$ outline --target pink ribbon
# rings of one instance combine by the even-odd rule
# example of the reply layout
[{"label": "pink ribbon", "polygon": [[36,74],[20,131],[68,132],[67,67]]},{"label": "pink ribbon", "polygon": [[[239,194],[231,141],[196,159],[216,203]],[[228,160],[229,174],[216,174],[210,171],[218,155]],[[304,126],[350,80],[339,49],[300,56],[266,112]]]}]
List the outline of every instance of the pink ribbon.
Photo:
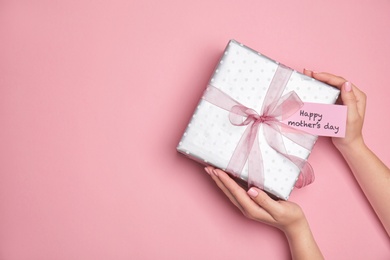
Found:
[{"label": "pink ribbon", "polygon": [[293,163],[299,168],[300,172],[297,182],[295,183],[295,187],[300,188],[310,184],[314,181],[314,174],[311,166],[306,160],[287,153],[283,140],[283,136],[308,150],[310,150],[316,139],[316,137],[310,134],[296,130],[282,123],[281,120],[288,118],[295,112],[301,108],[303,103],[295,92],[292,91],[282,96],[284,90],[293,71],[283,65],[279,65],[271,82],[264,100],[260,115],[254,110],[241,104],[222,91],[213,86],[209,85],[204,94],[203,99],[223,109],[229,111],[229,121],[236,126],[247,126],[234,151],[227,166],[226,171],[238,177],[241,173],[248,160],[248,185],[264,188],[264,170],[262,157],[259,144],[258,136],[260,125],[263,125],[263,133],[268,145],[280,154]]}]

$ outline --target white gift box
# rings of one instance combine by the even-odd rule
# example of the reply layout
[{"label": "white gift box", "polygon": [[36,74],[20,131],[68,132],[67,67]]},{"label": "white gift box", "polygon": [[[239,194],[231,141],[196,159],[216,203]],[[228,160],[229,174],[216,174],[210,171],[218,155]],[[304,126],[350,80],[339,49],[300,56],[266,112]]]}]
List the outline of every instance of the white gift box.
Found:
[{"label": "white gift box", "polygon": [[[219,89],[240,103],[260,113],[261,107],[268,89],[279,63],[231,39],[228,44],[210,80],[209,84]],[[246,127],[232,125],[229,119],[229,112],[202,99],[201,99],[178,145],[177,150],[194,160],[222,169],[226,168],[239,141]],[[300,173],[300,169],[294,164],[269,146],[262,133],[262,126],[260,126],[258,137],[263,160],[264,182],[263,190],[281,199],[288,200]],[[310,102],[328,104],[334,104],[338,96],[340,90],[293,70],[283,94],[294,90],[303,102]],[[287,153],[307,160],[311,152],[288,139],[283,137]],[[247,164],[239,175],[231,173],[244,181],[248,181],[248,169]]]}]

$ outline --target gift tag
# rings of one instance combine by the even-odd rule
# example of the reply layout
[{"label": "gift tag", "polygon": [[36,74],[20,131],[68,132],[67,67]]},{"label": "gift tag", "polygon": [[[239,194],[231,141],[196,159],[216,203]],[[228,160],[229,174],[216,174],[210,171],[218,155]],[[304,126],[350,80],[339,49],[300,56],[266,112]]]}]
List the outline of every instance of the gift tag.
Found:
[{"label": "gift tag", "polygon": [[282,120],[282,124],[283,123],[295,129],[301,130],[311,134],[319,136],[340,137],[345,137],[346,126],[347,112],[347,107],[343,105],[337,105],[314,103],[305,102],[303,106],[295,113],[288,118]]}]

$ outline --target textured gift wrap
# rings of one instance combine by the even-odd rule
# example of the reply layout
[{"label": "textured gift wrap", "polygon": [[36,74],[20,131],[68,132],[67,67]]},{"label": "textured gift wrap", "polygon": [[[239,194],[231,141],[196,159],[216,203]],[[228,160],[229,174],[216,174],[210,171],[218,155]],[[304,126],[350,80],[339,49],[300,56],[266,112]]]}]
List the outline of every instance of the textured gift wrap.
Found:
[{"label": "textured gift wrap", "polygon": [[[248,163],[245,164],[240,172],[232,172],[227,169],[236,148],[248,126],[239,126],[232,124],[228,111],[208,101],[203,97],[200,101],[177,147],[178,151],[196,161],[228,171],[232,175],[248,182]],[[230,98],[260,114],[265,98],[276,73],[281,65],[277,62],[232,39],[228,44],[210,80],[209,85],[205,92],[211,87],[215,90],[220,91]],[[296,183],[301,172],[299,167],[273,148],[266,139],[264,133],[264,125],[260,124],[258,130],[256,141],[260,150],[262,160],[256,163],[262,168],[263,180],[261,188],[267,192],[281,199],[287,200]],[[282,95],[292,92],[296,94],[301,101],[328,104],[334,104],[339,94],[339,90],[300,73],[290,69],[291,73],[286,81]],[[283,145],[288,155],[306,160],[309,155],[317,137],[313,137],[309,146],[303,147],[282,135]]]}]

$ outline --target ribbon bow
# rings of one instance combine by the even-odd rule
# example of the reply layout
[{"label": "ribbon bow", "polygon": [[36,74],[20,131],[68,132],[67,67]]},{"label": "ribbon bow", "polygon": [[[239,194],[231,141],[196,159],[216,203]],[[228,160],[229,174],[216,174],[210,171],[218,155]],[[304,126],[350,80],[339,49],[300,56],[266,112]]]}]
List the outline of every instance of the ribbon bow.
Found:
[{"label": "ribbon bow", "polygon": [[282,96],[282,94],[293,71],[285,66],[279,65],[271,82],[264,100],[260,115],[254,110],[241,104],[222,91],[213,86],[209,85],[204,94],[203,99],[223,109],[229,111],[229,121],[236,126],[247,126],[236,147],[231,157],[226,170],[236,176],[240,175],[247,161],[248,161],[248,183],[250,186],[254,185],[260,188],[264,188],[264,176],[263,161],[259,144],[258,135],[260,126],[263,125],[263,134],[269,146],[297,166],[300,171],[295,187],[300,188],[314,182],[314,176],[312,168],[306,160],[287,153],[283,140],[283,136],[303,147],[310,150],[316,139],[313,135],[294,129],[282,123],[281,120],[289,117],[302,107],[303,103],[295,92],[290,92]]}]

